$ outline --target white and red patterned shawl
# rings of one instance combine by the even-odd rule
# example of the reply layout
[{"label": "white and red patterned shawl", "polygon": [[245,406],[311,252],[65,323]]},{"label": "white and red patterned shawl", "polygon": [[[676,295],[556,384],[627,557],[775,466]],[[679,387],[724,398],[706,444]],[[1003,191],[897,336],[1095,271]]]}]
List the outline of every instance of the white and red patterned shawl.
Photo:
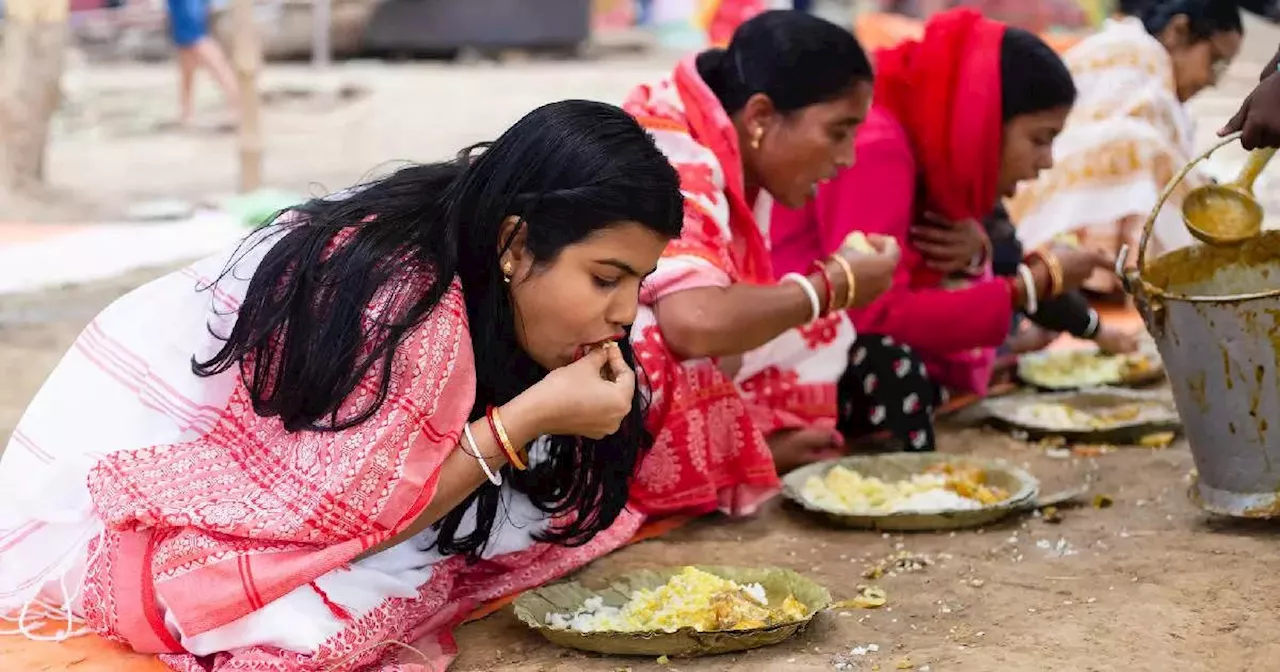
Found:
[{"label": "white and red patterned shawl", "polygon": [[[85,590],[85,616],[92,627],[147,653],[182,650],[164,626],[158,603],[187,635],[199,634],[235,620],[340,566],[405,529],[433,497],[437,469],[454,446],[474,399],[474,369],[463,301],[456,281],[435,310],[396,351],[387,399],[372,419],[339,432],[285,432],[278,418],[257,416],[235,369],[208,380],[191,374],[189,358],[207,356],[218,342],[205,330],[227,333],[256,260],[242,258],[238,269],[209,291],[196,295],[191,286],[219,277],[213,260],[159,280],[106,310],[92,323],[45,385],[15,434],[14,443],[36,458],[26,473],[41,481],[40,463],[74,462],[61,445],[93,445],[71,474],[86,466],[93,511],[107,529],[90,547]],[[76,553],[74,540],[56,538],[57,521],[43,521],[37,511],[18,534],[8,534],[0,574],[0,598],[21,598],[48,576],[69,571],[63,561]],[[48,527],[49,543],[67,548],[48,568],[23,567],[22,536],[36,542]],[[156,308],[176,305],[163,299],[180,291],[204,301],[191,311],[142,317],[138,309],[152,295]],[[70,384],[103,393],[97,408],[78,419],[66,416]],[[375,367],[341,408],[340,416],[365,407],[376,391],[381,367]],[[368,310],[366,320],[377,319],[408,293],[387,289]],[[22,465],[6,464],[6,475],[23,474]],[[421,275],[406,274],[405,283],[422,282]],[[190,440],[154,442],[177,434]]]},{"label": "white and red patterned shawl", "polygon": [[[535,541],[540,531],[556,525],[521,493],[506,491],[506,518],[496,523],[481,561],[438,556],[431,531],[353,564],[348,561],[403,529],[433,496],[438,468],[452,451],[475,397],[474,366],[462,295],[456,281],[425,323],[408,332],[394,354],[389,396],[372,419],[339,433],[284,432],[278,420],[254,414],[236,368],[207,378],[193,375],[190,360],[204,361],[218,351],[234,323],[250,279],[282,227],[264,230],[242,253],[230,249],[140,287],[105,309],[80,336],[31,403],[0,461],[0,620],[19,625],[0,632],[57,640],[83,633],[77,621],[143,652],[177,652],[162,657],[174,669],[194,671],[225,665],[246,670],[345,670],[394,657],[397,648],[368,648],[391,639],[412,643],[440,670],[457,652],[450,631],[480,601],[500,598],[559,577],[626,543],[644,518],[629,511],[584,546],[569,547]],[[340,411],[361,408],[376,388],[376,369]],[[395,295],[383,293],[366,314],[370,316],[396,304]],[[389,284],[390,292],[427,281],[423,276]],[[61,620],[67,624],[61,632],[34,631]]]},{"label": "white and red patterned shawl", "polygon": [[[89,474],[89,487],[99,515],[109,529],[87,574],[91,591],[109,597],[113,610],[86,605],[87,616],[98,631],[112,631],[139,651],[181,650],[159,623],[156,601],[160,599],[186,635],[199,634],[243,616],[342,565],[404,530],[433,498],[438,468],[455,444],[475,397],[474,367],[461,291],[456,282],[428,318],[403,344],[393,361],[388,394],[374,418],[339,432],[286,432],[278,418],[256,415],[245,385],[237,385],[211,432],[192,441],[114,453],[104,457]],[[342,407],[341,416],[365,407],[376,394],[382,367],[376,366]],[[367,319],[378,319],[394,303],[386,293],[369,310]],[[405,274],[405,283],[423,282],[421,274]]]}]

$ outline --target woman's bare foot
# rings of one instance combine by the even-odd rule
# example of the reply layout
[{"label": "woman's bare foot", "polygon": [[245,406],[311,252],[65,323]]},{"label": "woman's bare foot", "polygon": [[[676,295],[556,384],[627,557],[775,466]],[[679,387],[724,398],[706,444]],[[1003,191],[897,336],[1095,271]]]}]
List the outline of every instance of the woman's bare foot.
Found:
[{"label": "woman's bare foot", "polygon": [[783,474],[811,463],[841,456],[844,452],[832,430],[816,429],[795,429],[779,431],[768,437],[767,441],[771,450],[778,473]]}]

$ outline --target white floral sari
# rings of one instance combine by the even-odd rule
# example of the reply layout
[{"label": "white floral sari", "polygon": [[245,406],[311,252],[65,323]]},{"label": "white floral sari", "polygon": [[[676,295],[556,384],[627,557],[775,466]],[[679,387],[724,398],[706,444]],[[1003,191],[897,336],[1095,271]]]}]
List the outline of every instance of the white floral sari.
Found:
[{"label": "white floral sari", "polygon": [[[1128,243],[1133,256],[1143,224],[1168,182],[1193,156],[1193,125],[1188,112],[1175,93],[1171,60],[1165,48],[1134,18],[1108,20],[1101,31],[1069,50],[1064,58],[1076,82],[1078,97],[1064,130],[1054,144],[1054,168],[1043,173],[1038,180],[1023,185],[1008,207],[1023,244],[1031,249],[1067,234],[1075,234],[1081,243],[1115,252]],[[1200,173],[1191,173],[1162,209],[1154,229],[1153,251],[1157,253],[1182,247],[1192,242],[1180,218],[1180,203],[1186,192],[1206,180]],[[1104,291],[1114,289],[1114,277],[1100,273],[1089,286]]]}]

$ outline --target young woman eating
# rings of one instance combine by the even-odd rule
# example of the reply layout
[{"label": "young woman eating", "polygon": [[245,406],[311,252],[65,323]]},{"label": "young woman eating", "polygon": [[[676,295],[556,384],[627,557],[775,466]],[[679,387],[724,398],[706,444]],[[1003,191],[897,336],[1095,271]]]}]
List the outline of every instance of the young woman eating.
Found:
[{"label": "young woman eating", "polygon": [[804,13],[787,10],[763,13],[741,25],[726,50],[713,49],[680,62],[667,80],[634,89],[623,106],[649,130],[679,172],[686,206],[683,234],[669,245],[642,293],[642,307],[632,336],[652,397],[649,425],[655,436],[655,447],[642,466],[632,497],[637,509],[649,513],[722,511],[748,514],[778,490],[777,472],[826,455],[837,449],[835,383],[846,363],[855,334],[842,308],[867,303],[888,286],[898,254],[877,237],[872,254],[841,245],[805,261],[817,263],[775,282],[768,250],[768,218],[773,199],[798,207],[810,197],[817,183],[852,161],[852,133],[866,115],[872,89],[870,63],[849,31]]},{"label": "young woman eating", "polygon": [[931,450],[934,444],[931,414],[944,391],[986,393],[997,348],[1005,342],[1015,310],[1035,311],[1039,300],[1070,289],[1106,260],[1093,253],[1058,247],[1029,256],[1014,277],[992,277],[988,239],[980,222],[1021,181],[1052,165],[1051,146],[1076,96],[1069,72],[1054,52],[1035,35],[985,19],[974,10],[960,9],[939,14],[927,24],[924,38],[877,54],[875,103],[855,142],[857,162],[819,190],[816,200],[802,209],[779,208],[774,214],[772,234],[775,273],[805,269],[812,258],[835,251],[851,230],[886,235],[898,240],[904,254],[890,290],[866,307],[851,313],[860,336],[851,367],[841,381],[843,432],[855,435],[890,429],[907,450]]},{"label": "young woman eating", "polygon": [[[1103,29],[1069,50],[1064,57],[1080,91],[1079,100],[1055,146],[1056,166],[1022,188],[1008,206],[1023,243],[1035,248],[1068,233],[1083,243],[1116,254],[1126,243],[1134,256],[1142,226],[1168,181],[1194,156],[1192,120],[1185,104],[1199,92],[1215,84],[1241,49],[1243,24],[1236,3],[1217,0],[1151,0],[1139,8],[1129,8],[1136,15],[1107,21]],[[1180,217],[1181,199],[1189,190],[1208,181],[1199,171],[1193,171],[1179,186],[1156,220],[1152,250],[1156,255],[1193,242]],[[1088,282],[1085,288],[1103,295],[1121,296],[1115,273],[1099,270]]]},{"label": "young woman eating", "polygon": [[678,176],[639,125],[615,106],[572,100],[535,109],[489,146],[452,162],[408,167],[335,198],[314,200],[287,212],[236,249],[150,283],[117,301],[93,321],[35,398],[0,462],[0,614],[11,614],[25,633],[36,619],[76,622],[184,670],[227,669],[352,670],[396,657],[385,641],[413,642],[442,671],[456,651],[450,631],[476,604],[555,578],[624,543],[641,521],[624,507],[636,464],[649,444],[626,331],[636,314],[640,283],[682,223]]}]

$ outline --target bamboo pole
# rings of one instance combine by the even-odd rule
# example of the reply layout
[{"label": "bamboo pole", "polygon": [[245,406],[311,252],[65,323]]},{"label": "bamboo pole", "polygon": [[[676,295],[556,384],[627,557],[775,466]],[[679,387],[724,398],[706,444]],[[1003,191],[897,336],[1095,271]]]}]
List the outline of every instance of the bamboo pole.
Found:
[{"label": "bamboo pole", "polygon": [[232,58],[238,81],[240,93],[239,146],[239,189],[243,194],[259,189],[263,182],[263,140],[261,122],[261,103],[258,79],[263,60],[261,44],[254,18],[254,0],[235,0],[232,9],[232,21],[233,33],[232,44],[233,54]]},{"label": "bamboo pole", "polygon": [[65,23],[68,19],[70,7],[69,0],[8,0],[4,3],[7,19],[34,22],[48,22]]},{"label": "bamboo pole", "polygon": [[51,122],[60,101],[60,82],[65,62],[69,0],[6,0],[4,9],[3,38],[0,42],[0,190],[12,192],[38,188],[44,181],[45,156],[50,136]]},{"label": "bamboo pole", "polygon": [[319,71],[328,70],[332,62],[332,47],[331,42],[332,20],[332,5],[331,0],[313,0],[312,66]]}]

